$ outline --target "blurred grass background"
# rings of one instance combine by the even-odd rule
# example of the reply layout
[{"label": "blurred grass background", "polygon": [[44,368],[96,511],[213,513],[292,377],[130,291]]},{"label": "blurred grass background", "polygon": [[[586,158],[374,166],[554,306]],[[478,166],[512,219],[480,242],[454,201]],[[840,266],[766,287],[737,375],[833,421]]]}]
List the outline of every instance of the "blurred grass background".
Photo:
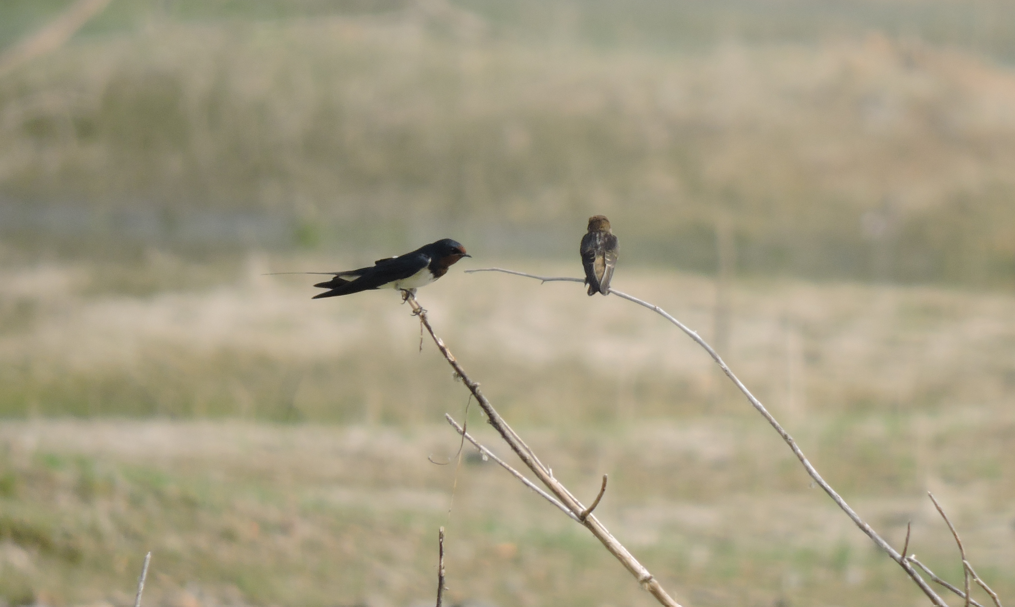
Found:
[{"label": "blurred grass background", "polygon": [[[0,181],[5,239],[67,242],[117,253],[129,244],[184,248],[289,247],[405,247],[441,230],[483,240],[487,254],[571,255],[572,243],[552,236],[596,210],[612,215],[636,247],[625,248],[625,260],[708,271],[715,266],[714,225],[717,208],[732,214],[741,272],[861,279],[1011,285],[1015,263],[1012,208],[1012,83],[1004,62],[1015,56],[1015,21],[1010,3],[893,2],[841,3],[767,2],[669,3],[641,0],[621,9],[606,2],[554,3],[328,2],[211,2],[118,0],[84,27],[69,49],[39,59],[1,81]],[[8,45],[67,2],[14,2],[4,8]]]},{"label": "blurred grass background", "polygon": [[[512,423],[534,436],[557,475],[593,496],[604,471],[614,486],[598,513],[686,605],[923,604],[912,585],[814,490],[771,431],[717,377],[704,353],[648,313],[610,298],[587,299],[577,288],[460,270],[498,264],[546,274],[579,275],[576,251],[588,215],[606,213],[622,240],[616,287],[660,304],[719,344],[725,358],[788,427],[828,480],[898,545],[911,519],[920,557],[958,582],[959,567],[947,532],[922,496],[930,488],[953,514],[979,572],[1005,596],[1015,591],[1015,484],[1011,444],[1015,333],[1015,2],[802,1],[612,2],[114,0],[61,47],[0,75],[0,457],[0,599],[10,604],[132,604],[131,590],[145,550],[155,550],[150,604],[413,605],[431,600],[437,525],[446,524],[453,470],[426,462],[455,452],[454,435],[436,425],[446,410],[459,417],[465,393],[430,346],[418,352],[417,326],[391,292],[311,303],[308,277],[266,277],[268,271],[346,269],[450,235],[475,255],[420,295],[440,332]],[[491,468],[471,464],[461,471],[449,535],[451,598],[504,605],[651,604],[596,544]],[[71,6],[69,0],[9,0],[0,5],[0,54],[11,50]],[[724,254],[731,283],[713,279]]]}]

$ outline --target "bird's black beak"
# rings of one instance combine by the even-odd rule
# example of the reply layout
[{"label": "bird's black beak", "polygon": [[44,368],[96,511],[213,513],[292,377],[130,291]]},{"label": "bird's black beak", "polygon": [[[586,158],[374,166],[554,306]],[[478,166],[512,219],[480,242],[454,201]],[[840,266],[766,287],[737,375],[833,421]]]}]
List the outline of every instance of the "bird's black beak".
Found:
[{"label": "bird's black beak", "polygon": [[467,257],[471,258],[472,256],[466,253],[467,254],[462,254],[462,257]]}]

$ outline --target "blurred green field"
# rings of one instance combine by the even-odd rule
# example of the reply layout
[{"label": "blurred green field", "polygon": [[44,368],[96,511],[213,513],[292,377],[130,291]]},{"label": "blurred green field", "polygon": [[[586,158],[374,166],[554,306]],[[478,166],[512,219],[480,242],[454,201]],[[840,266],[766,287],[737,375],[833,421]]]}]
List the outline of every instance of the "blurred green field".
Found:
[{"label": "blurred green field", "polygon": [[[14,603],[27,597],[50,604],[126,604],[140,554],[155,551],[151,604],[414,605],[431,598],[436,527],[449,525],[451,599],[522,605],[653,604],[593,539],[496,468],[469,463],[458,472],[429,462],[449,458],[458,446],[452,431],[439,424],[445,411],[461,418],[468,396],[428,341],[420,351],[419,324],[392,291],[328,301],[309,301],[311,277],[262,275],[269,270],[323,267],[321,256],[256,256],[218,270],[163,256],[133,268],[55,263],[3,275],[4,329],[0,343],[5,422],[0,432],[1,596]],[[501,411],[579,495],[593,495],[602,472],[612,479],[600,517],[686,605],[924,604],[904,576],[811,484],[782,442],[744,400],[720,383],[708,356],[658,316],[616,298],[588,298],[578,284],[550,284],[497,274],[464,274],[460,267],[419,295],[435,326]],[[1004,596],[1014,591],[1015,481],[1011,461],[1015,296],[949,289],[759,281],[741,283],[733,293],[733,328],[726,358],[797,439],[821,472],[891,543],[901,544],[907,520],[914,521],[913,551],[935,569],[958,580],[954,544],[924,495],[932,489],[950,510],[980,573]],[[614,286],[660,304],[708,335],[715,285],[698,275],[624,268]],[[575,265],[537,265],[523,269],[554,275],[574,274]],[[472,428],[505,454],[473,410]]]},{"label": "blurred green field", "polygon": [[[912,552],[955,583],[961,570],[950,535],[924,495],[931,489],[953,516],[977,571],[1005,598],[1015,594],[1015,475],[1012,454],[1015,325],[1015,3],[877,0],[844,3],[762,0],[602,2],[114,0],[63,46],[0,77],[0,605],[129,605],[144,551],[154,552],[145,605],[358,605],[404,607],[433,602],[437,526],[448,526],[450,601],[475,605],[651,605],[650,597],[584,532],[491,465],[469,458],[460,470],[433,465],[458,447],[443,413],[461,417],[468,396],[393,292],[310,302],[312,276],[266,276],[271,272],[347,269],[451,235],[474,255],[419,295],[437,329],[499,409],[582,499],[592,499],[605,472],[611,487],[597,514],[685,606],[926,604],[914,586],[815,488],[775,434],[724,381],[703,351],[657,316],[616,298],[587,298],[579,287],[461,270],[496,265],[543,274],[578,276],[577,246],[589,214],[607,213],[620,237],[622,250],[614,287],[657,303],[713,340],[728,313],[721,354],[794,436],[825,477],[898,549],[912,519]],[[61,14],[69,0],[9,0],[0,5],[0,54]],[[720,298],[715,278],[724,227],[730,230],[731,280]],[[474,410],[471,426],[503,454]]]},{"label": "blurred green field", "polygon": [[[620,15],[611,3],[519,3],[510,9],[492,3],[152,2],[115,1],[66,47],[0,78],[0,222],[5,240],[75,257],[85,252],[120,258],[153,243],[178,250],[313,247],[347,251],[406,246],[453,231],[462,241],[483,241],[490,255],[571,256],[573,244],[556,236],[594,212],[605,212],[640,246],[625,248],[626,261],[709,272],[715,266],[715,216],[732,216],[742,274],[1011,286],[1015,272],[1013,185],[1015,85],[1011,72],[1013,9],[1009,2],[954,3],[860,2],[847,9],[835,3],[709,3],[635,2]],[[8,41],[65,3],[14,3]]]}]

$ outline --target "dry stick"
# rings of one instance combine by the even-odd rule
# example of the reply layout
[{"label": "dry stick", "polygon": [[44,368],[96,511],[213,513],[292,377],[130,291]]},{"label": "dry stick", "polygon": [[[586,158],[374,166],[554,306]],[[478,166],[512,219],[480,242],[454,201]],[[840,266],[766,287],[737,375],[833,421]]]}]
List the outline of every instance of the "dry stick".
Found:
[{"label": "dry stick", "polygon": [[[406,299],[430,335],[440,351],[462,381],[472,393],[486,414],[489,422],[498,432],[518,456],[561,503],[577,517],[586,509],[552,474],[550,470],[541,464],[533,452],[502,418],[479,388],[479,384],[471,379],[444,343],[435,333],[428,321],[425,310],[421,307],[412,294],[406,293]],[[582,523],[634,576],[642,586],[656,598],[658,602],[669,607],[680,607],[679,603],[672,599],[650,572],[602,525],[594,515],[589,515]]]},{"label": "dry stick", "polygon": [[77,0],[65,11],[34,34],[0,54],[0,76],[3,76],[38,56],[56,50],[69,40],[80,28],[109,4],[110,0]]},{"label": "dry stick", "polygon": [[151,557],[151,552],[149,551],[146,555],[144,562],[142,571],[138,581],[136,596],[134,607],[140,607],[142,594],[148,570]]},{"label": "dry stick", "polygon": [[582,512],[579,516],[580,521],[584,521],[595,509],[599,504],[605,493],[607,487],[608,475],[604,474],[603,476],[601,489],[592,504]]},{"label": "dry stick", "polygon": [[973,580],[985,591],[989,594],[997,607],[1002,607],[998,596],[978,575],[973,568],[972,565],[967,563],[969,570],[973,577]]},{"label": "dry stick", "polygon": [[514,476],[527,487],[531,489],[563,512],[578,523],[582,522],[577,515],[573,513],[565,506],[552,496],[544,491],[523,475],[501,459],[490,450],[465,431],[449,414],[445,414],[445,418],[452,427],[486,456],[492,459],[498,464]]},{"label": "dry stick", "polygon": [[963,565],[964,577],[965,601],[965,607],[969,607],[970,603],[970,572],[963,545],[957,531],[950,521],[940,505],[930,491],[928,495],[931,500],[951,531],[959,549],[961,561]]},{"label": "dry stick", "polygon": [[931,500],[951,531],[959,549],[964,569],[964,574],[966,601],[967,607],[970,600],[970,578],[978,584],[991,596],[997,607],[1000,607],[999,596],[980,579],[966,557],[963,545],[957,531],[932,493],[928,492],[928,495]]},{"label": "dry stick", "polygon": [[[707,352],[725,374],[747,398],[752,405],[770,424],[788,445],[811,477],[870,539],[900,565],[930,600],[938,607],[948,607],[943,600],[905,559],[870,527],[821,476],[805,456],[794,440],[772,415],[729,368],[723,360],[709,344],[694,331],[656,305],[649,303],[627,294],[610,288],[610,293],[649,309],[664,317],[679,328]],[[506,273],[536,279],[544,282],[566,281],[583,283],[584,279],[561,277],[544,277],[498,268],[467,270],[468,273],[489,271]]]},{"label": "dry stick", "polygon": [[[907,557],[908,561],[916,565],[925,572],[932,581],[948,589],[961,598],[965,599],[966,595],[958,588],[937,576],[937,575],[914,556]],[[977,607],[985,607],[974,599],[970,599],[971,604]]]},{"label": "dry stick", "polygon": [[445,569],[444,564],[444,528],[443,526],[439,528],[439,557],[438,580],[438,584],[436,602],[436,607],[442,607],[444,586]]}]

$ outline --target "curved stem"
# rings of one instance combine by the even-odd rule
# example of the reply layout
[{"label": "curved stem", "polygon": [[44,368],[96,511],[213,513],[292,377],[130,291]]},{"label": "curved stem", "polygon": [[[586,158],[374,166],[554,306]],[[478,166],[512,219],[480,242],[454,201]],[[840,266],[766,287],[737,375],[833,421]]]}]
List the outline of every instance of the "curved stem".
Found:
[{"label": "curved stem", "polygon": [[[706,351],[727,377],[731,380],[754,407],[783,439],[811,477],[854,523],[857,527],[904,569],[909,576],[932,602],[938,607],[949,607],[943,600],[918,573],[907,559],[892,547],[872,529],[822,477],[810,462],[792,437],[734,373],[716,351],[696,332],[658,306],[610,287],[610,293],[620,298],[630,301],[655,312],[676,326]],[[545,277],[532,275],[515,271],[495,268],[470,271],[494,271],[538,279],[543,282],[560,281],[571,281],[580,282],[580,279]]]}]

